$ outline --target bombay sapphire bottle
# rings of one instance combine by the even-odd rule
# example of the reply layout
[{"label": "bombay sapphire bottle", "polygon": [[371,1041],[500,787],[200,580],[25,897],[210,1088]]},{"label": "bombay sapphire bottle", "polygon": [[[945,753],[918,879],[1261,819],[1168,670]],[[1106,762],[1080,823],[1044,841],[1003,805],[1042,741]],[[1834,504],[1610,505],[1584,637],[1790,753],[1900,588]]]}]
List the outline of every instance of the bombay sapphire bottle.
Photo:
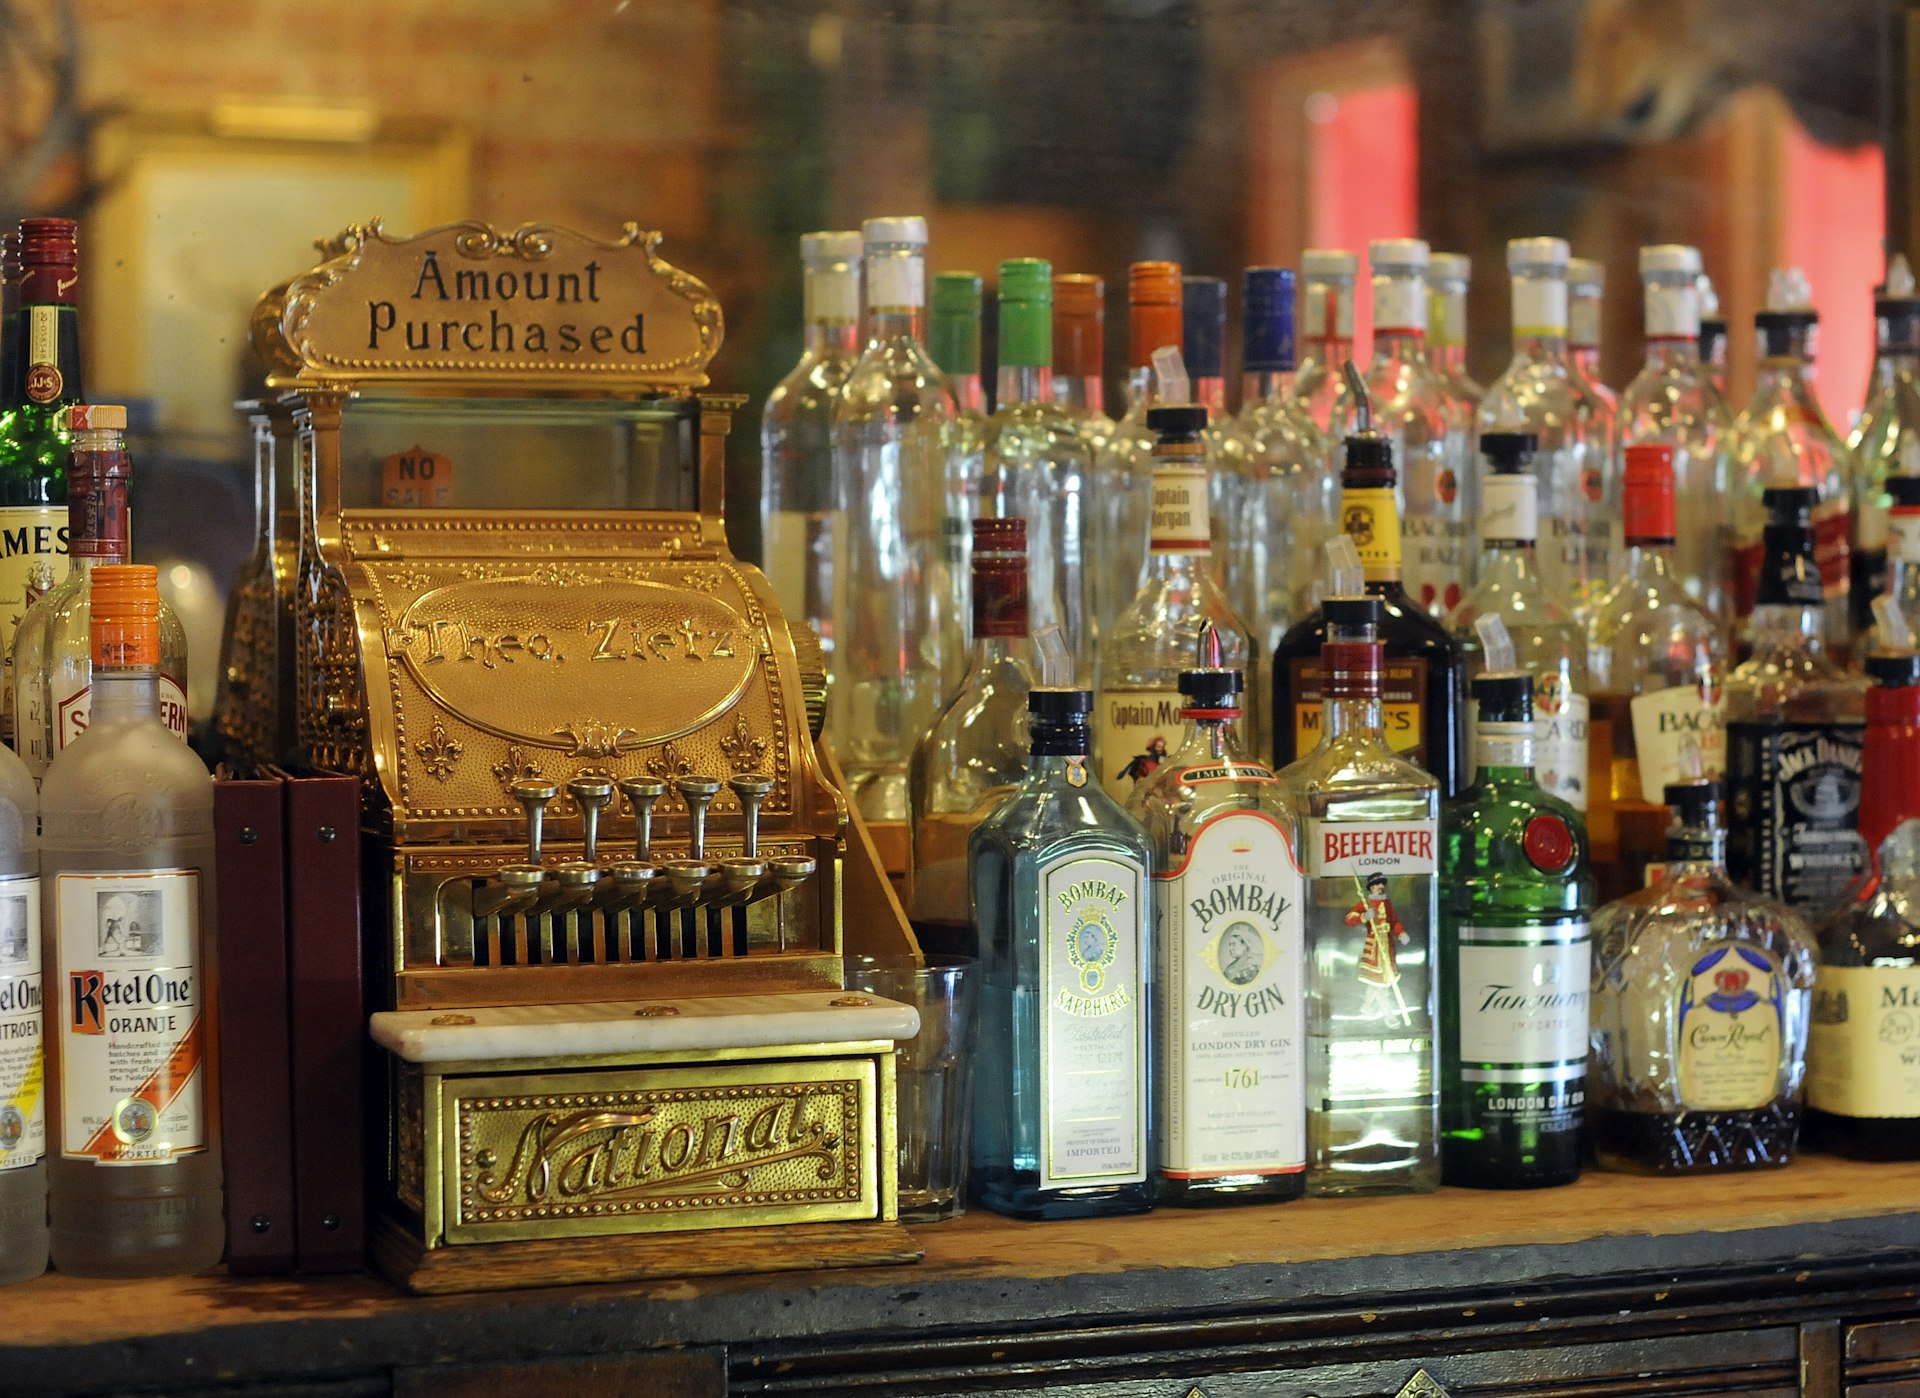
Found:
[{"label": "bombay sapphire bottle", "polygon": [[971,1157],[974,1196],[988,1209],[1019,1218],[1054,1219],[1141,1212],[1152,1205],[1150,998],[1153,930],[1148,837],[1095,781],[1088,762],[1090,691],[1048,688],[1030,693],[1031,755],[1027,776],[974,832],[969,843],[971,911],[981,952],[984,990]]}]

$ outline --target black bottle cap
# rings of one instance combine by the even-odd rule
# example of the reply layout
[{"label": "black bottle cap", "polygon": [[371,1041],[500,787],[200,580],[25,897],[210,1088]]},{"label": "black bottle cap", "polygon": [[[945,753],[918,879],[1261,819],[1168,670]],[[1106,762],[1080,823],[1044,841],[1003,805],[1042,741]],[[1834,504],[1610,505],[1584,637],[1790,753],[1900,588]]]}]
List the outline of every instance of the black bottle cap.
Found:
[{"label": "black bottle cap", "polygon": [[1510,475],[1523,473],[1528,469],[1538,444],[1537,435],[1531,432],[1487,432],[1480,436],[1480,451],[1492,465],[1495,474]]},{"label": "black bottle cap", "polygon": [[1032,752],[1036,755],[1086,756],[1090,749],[1089,718],[1093,708],[1093,696],[1090,690],[1041,688],[1035,687],[1029,693],[1029,709]]},{"label": "black bottle cap", "polygon": [[1920,507],[1920,475],[1890,475],[1884,483],[1892,505],[1900,507]]},{"label": "black bottle cap", "polygon": [[1166,405],[1148,409],[1146,416],[1147,426],[1157,435],[1162,443],[1184,443],[1196,441],[1207,425],[1208,413],[1206,408],[1198,405]]},{"label": "black bottle cap", "polygon": [[1384,621],[1384,604],[1380,598],[1368,595],[1327,597],[1323,604],[1323,615],[1329,631],[1337,627],[1344,629],[1371,625],[1377,628]]},{"label": "black bottle cap", "polygon": [[1810,515],[1820,499],[1818,491],[1811,487],[1775,487],[1764,490],[1763,499],[1769,517],[1763,531],[1764,552],[1756,599],[1758,605],[1795,606],[1819,605],[1823,599],[1821,581],[1815,559],[1815,534]]},{"label": "black bottle cap", "polygon": [[1473,678],[1470,685],[1471,693],[1477,704],[1479,721],[1517,723],[1528,722],[1532,720],[1533,678],[1527,671],[1485,672]]},{"label": "black bottle cap", "polygon": [[1864,663],[1865,674],[1874,684],[1882,687],[1899,688],[1920,686],[1920,653],[1908,651],[1875,651],[1867,656]]},{"label": "black bottle cap", "polygon": [[1794,310],[1764,310],[1756,313],[1755,322],[1761,352],[1764,357],[1804,357],[1807,352],[1809,332],[1818,322],[1817,313],[1809,309]]},{"label": "black bottle cap", "polygon": [[1875,298],[1878,346],[1882,352],[1908,354],[1920,352],[1920,296],[1887,296],[1883,290]]},{"label": "black bottle cap", "polygon": [[1245,687],[1244,678],[1238,669],[1210,669],[1182,670],[1178,677],[1178,690],[1188,701],[1187,707],[1199,709],[1231,709],[1239,707],[1238,697]]},{"label": "black bottle cap", "polygon": [[1723,784],[1717,780],[1702,779],[1694,781],[1670,784],[1663,789],[1664,803],[1670,807],[1678,824],[1690,827],[1717,826],[1724,797]]},{"label": "black bottle cap", "polygon": [[1349,359],[1343,364],[1341,372],[1356,408],[1356,430],[1344,438],[1345,450],[1343,484],[1352,488],[1389,487],[1395,484],[1391,440],[1373,427],[1373,407],[1364,379]]}]

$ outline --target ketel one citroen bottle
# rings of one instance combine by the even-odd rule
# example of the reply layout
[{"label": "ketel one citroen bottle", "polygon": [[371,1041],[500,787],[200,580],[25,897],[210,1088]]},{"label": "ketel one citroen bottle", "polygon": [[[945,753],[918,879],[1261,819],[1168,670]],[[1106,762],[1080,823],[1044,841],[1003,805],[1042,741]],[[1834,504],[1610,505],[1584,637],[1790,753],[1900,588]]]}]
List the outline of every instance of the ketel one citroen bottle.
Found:
[{"label": "ketel one citroen bottle", "polygon": [[1541,788],[1533,768],[1532,675],[1496,668],[1471,681],[1477,712],[1474,784],[1442,814],[1441,1083],[1443,1177],[1446,1183],[1485,1188],[1516,1188],[1570,1183],[1579,1173],[1583,1141],[1593,890],[1579,813]]},{"label": "ketel one citroen bottle", "polygon": [[223,1198],[213,1051],[213,798],[211,778],[196,756],[173,736],[161,714],[159,608],[155,568],[111,565],[94,570],[92,582],[93,691],[91,724],[54,761],[43,781],[41,875],[45,902],[46,962],[55,1002],[49,1017],[48,1060],[51,1256],[59,1270],[83,1275],[138,1276],[197,1271],[217,1263],[224,1247]]},{"label": "ketel one citroen bottle", "polygon": [[1864,713],[1862,686],[1830,657],[1823,638],[1823,598],[1811,517],[1820,495],[1812,486],[1767,489],[1764,555],[1752,618],[1753,654],[1730,674],[1727,685],[1727,769],[1732,811],[1727,863],[1735,880],[1759,893],[1798,907],[1822,907],[1840,900],[1865,862],[1856,829],[1859,806]]},{"label": "ketel one citroen bottle", "polygon": [[1187,727],[1181,746],[1131,798],[1128,811],[1145,826],[1152,845],[1157,913],[1155,1000],[1156,1203],[1189,1204],[1296,1198],[1305,1190],[1303,886],[1297,855],[1299,830],[1295,801],[1269,768],[1246,757],[1237,734],[1241,672],[1220,666],[1217,638],[1209,631],[1201,641],[1202,665],[1179,676]]},{"label": "ketel one citroen bottle", "polygon": [[[1464,692],[1459,651],[1445,627],[1413,602],[1403,587],[1394,464],[1389,438],[1371,428],[1365,386],[1349,365],[1349,391],[1361,404],[1358,429],[1346,438],[1340,521],[1365,567],[1365,591],[1383,604],[1378,633],[1385,657],[1379,698],[1385,739],[1393,750],[1438,778],[1444,795],[1459,788]],[[1315,608],[1289,630],[1276,651],[1273,678],[1273,745],[1276,767],[1286,767],[1315,748],[1322,716],[1322,647],[1329,636],[1324,608]]]}]

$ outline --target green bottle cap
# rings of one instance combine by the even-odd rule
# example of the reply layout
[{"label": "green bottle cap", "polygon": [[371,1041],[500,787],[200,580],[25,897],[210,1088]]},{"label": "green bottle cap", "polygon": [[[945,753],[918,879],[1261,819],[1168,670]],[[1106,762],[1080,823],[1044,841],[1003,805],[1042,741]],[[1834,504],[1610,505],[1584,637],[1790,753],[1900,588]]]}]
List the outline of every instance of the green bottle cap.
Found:
[{"label": "green bottle cap", "polygon": [[1000,264],[999,355],[1000,364],[1018,367],[1050,367],[1052,359],[1052,270],[1050,262],[1042,259],[1010,259]]},{"label": "green bottle cap", "polygon": [[950,376],[977,375],[980,371],[980,327],[982,311],[983,279],[979,274],[961,271],[936,273],[932,290],[929,338],[929,351],[942,372]]}]

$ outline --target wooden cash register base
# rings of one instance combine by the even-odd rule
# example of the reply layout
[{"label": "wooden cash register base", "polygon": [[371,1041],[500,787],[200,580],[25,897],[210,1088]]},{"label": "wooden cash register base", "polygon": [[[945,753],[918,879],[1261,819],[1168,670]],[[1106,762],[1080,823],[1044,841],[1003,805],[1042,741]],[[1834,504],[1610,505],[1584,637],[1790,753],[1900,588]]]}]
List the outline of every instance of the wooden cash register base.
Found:
[{"label": "wooden cash register base", "polygon": [[110,1283],[53,1275],[0,1293],[0,1394],[210,1393],[338,1398],[362,1394],[517,1395],[1034,1392],[1088,1398],[1295,1398],[1398,1394],[1424,1368],[1430,1385],[1405,1392],[1537,1396],[1820,1393],[1905,1398],[1920,1391],[1920,1165],[1866,1165],[1808,1155],[1786,1171],[1668,1181],[1594,1173],[1568,1189],[1500,1195],[1447,1189],[1429,1198],[1344,1200],[1058,1224],[1020,1224],[982,1214],[915,1231],[927,1254],[919,1265],[723,1276],[464,1296],[408,1297],[372,1277],[240,1281],[221,1274]]}]

